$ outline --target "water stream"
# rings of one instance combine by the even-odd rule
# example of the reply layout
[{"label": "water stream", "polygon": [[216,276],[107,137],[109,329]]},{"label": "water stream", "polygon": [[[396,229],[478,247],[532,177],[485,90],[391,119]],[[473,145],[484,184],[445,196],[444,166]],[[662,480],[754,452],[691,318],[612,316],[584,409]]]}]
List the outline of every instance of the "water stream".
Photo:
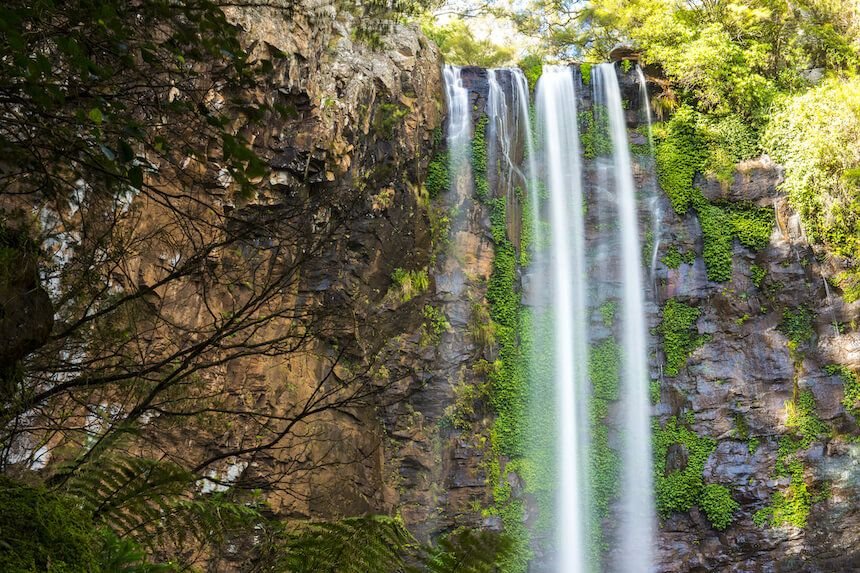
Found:
[{"label": "water stream", "polygon": [[[616,65],[603,64],[592,67],[592,87],[585,87],[575,67],[546,65],[536,87],[534,131],[527,82],[521,71],[511,68],[488,70],[486,95],[488,171],[492,197],[505,197],[509,239],[518,245],[524,207],[532,233],[528,265],[522,268],[524,298],[534,326],[529,358],[532,368],[530,422],[549,420],[531,439],[547,446],[531,459],[548,456],[554,478],[551,552],[544,554],[544,566],[557,573],[608,571],[643,573],[652,571],[655,520],[651,464],[648,338],[645,310],[647,270],[655,267],[659,217],[656,189],[648,178],[637,189],[628,139],[628,127]],[[464,88],[460,69],[448,66],[444,75],[449,112],[447,128],[452,178],[461,194],[464,165],[471,128],[469,89]],[[637,68],[643,119],[647,124],[650,149],[650,112],[644,78]],[[655,245],[642,255],[646,226]],[[589,129],[589,156],[583,148],[581,129]],[[639,162],[650,170],[649,157]]]}]

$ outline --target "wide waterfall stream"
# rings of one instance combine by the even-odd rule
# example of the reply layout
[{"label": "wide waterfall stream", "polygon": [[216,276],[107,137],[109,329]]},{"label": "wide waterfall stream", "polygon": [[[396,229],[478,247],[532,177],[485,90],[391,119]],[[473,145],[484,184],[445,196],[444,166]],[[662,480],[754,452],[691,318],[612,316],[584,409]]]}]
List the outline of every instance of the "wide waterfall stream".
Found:
[{"label": "wide waterfall stream", "polygon": [[[504,201],[507,239],[521,251],[518,263],[525,328],[518,337],[529,366],[529,393],[523,419],[526,446],[516,467],[521,468],[526,491],[550,502],[536,505],[545,526],[530,524],[535,539],[542,539],[547,550],[539,550],[537,570],[564,573],[607,571],[635,573],[652,571],[655,516],[652,481],[648,352],[649,336],[644,307],[652,285],[645,278],[654,263],[656,210],[653,185],[636,181],[629,143],[628,120],[617,64],[591,66],[587,78],[574,66],[544,66],[531,102],[527,81],[521,70],[508,68],[483,71],[472,68],[466,81],[460,68],[446,66],[444,73],[448,109],[447,130],[452,188],[475,192],[473,180],[487,177],[490,198],[475,196],[474,201]],[[485,113],[486,174],[470,173],[474,166],[463,159]],[[631,73],[642,109],[637,121],[648,129],[646,149],[650,150],[650,116],[642,71]],[[639,169],[652,169],[653,161],[648,156],[638,161]]]}]

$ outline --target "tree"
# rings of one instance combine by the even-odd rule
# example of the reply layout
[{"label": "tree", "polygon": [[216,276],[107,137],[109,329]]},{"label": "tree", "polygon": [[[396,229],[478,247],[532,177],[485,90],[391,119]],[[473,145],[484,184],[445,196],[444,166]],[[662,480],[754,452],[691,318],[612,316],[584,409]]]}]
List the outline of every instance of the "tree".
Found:
[{"label": "tree", "polygon": [[[203,515],[232,506],[241,518],[242,492],[267,487],[298,497],[308,495],[295,486],[302,476],[347,462],[335,446],[331,420],[377,405],[384,390],[397,381],[379,368],[386,348],[373,333],[381,326],[370,319],[357,330],[329,298],[344,293],[319,291],[312,283],[338,263],[350,224],[368,215],[366,196],[328,184],[320,159],[292,148],[277,148],[263,128],[273,122],[296,126],[306,119],[306,101],[271,84],[274,76],[288,64],[276,49],[249,45],[221,8],[246,5],[205,0],[55,1],[5,3],[0,9],[0,278],[5,311],[39,296],[50,301],[46,334],[1,357],[3,394],[0,398],[0,471],[21,476],[36,469],[53,490],[82,498],[92,517],[123,538],[132,537],[191,562],[212,557],[213,545],[191,556],[170,533],[212,537]],[[306,367],[316,374],[310,385],[297,388],[283,374],[270,404],[260,404],[228,382],[258,359],[277,357],[286,367]],[[385,18],[398,15],[405,4],[373,3],[342,6],[368,15],[359,31],[385,30]],[[219,506],[211,492],[230,488],[237,495]],[[249,2],[277,7],[287,19],[294,6],[288,2]],[[161,527],[165,516],[179,516],[170,532]],[[182,447],[190,439],[209,444],[206,448]],[[269,177],[272,164],[280,169],[278,178]],[[42,287],[32,280],[37,265]],[[373,452],[347,452],[351,456],[371,456]],[[258,462],[276,471],[254,470]]]}]

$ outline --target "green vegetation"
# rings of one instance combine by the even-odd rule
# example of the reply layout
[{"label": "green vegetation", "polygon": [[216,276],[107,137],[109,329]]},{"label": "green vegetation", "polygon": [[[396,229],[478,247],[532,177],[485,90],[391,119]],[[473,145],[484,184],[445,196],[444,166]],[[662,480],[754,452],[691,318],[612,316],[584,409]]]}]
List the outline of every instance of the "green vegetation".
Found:
[{"label": "green vegetation", "polygon": [[610,446],[609,431],[607,420],[610,403],[619,399],[619,394],[621,349],[613,338],[607,338],[591,347],[589,358],[589,377],[592,387],[592,397],[589,406],[591,445],[589,464],[590,468],[592,516],[593,524],[591,530],[593,534],[590,545],[594,552],[602,552],[606,547],[602,532],[602,523],[609,515],[610,502],[617,493],[620,469],[620,455]]},{"label": "green vegetation", "polygon": [[486,115],[482,115],[477,121],[471,143],[471,161],[475,195],[480,201],[485,202],[490,200],[490,194],[489,183],[487,177],[487,153],[486,130],[488,119]]},{"label": "green vegetation", "polygon": [[660,380],[651,380],[649,384],[649,395],[650,401],[652,405],[656,405],[660,403],[661,393],[661,385]]},{"label": "green vegetation", "polygon": [[463,20],[454,20],[443,26],[439,26],[429,17],[421,18],[421,27],[424,33],[439,47],[446,62],[455,65],[470,65],[491,68],[511,64],[514,56],[514,48],[507,46],[497,45],[488,38],[476,38],[474,33]]},{"label": "green vegetation", "polygon": [[813,324],[813,314],[809,309],[803,306],[800,306],[794,309],[785,309],[783,312],[783,319],[777,329],[787,337],[789,341],[789,347],[794,351],[800,346],[810,341],[814,335]]},{"label": "green vegetation", "polygon": [[[860,164],[860,159],[855,152],[860,138],[860,79],[853,78],[849,80],[833,78],[798,97],[784,99],[768,125],[763,138],[766,149],[787,168],[783,188],[787,193],[791,205],[800,215],[809,240],[821,243],[836,256],[854,259],[852,264],[857,265],[856,257],[860,250],[860,178],[856,177]],[[856,300],[860,294],[860,269],[854,266],[836,279],[848,302]]]},{"label": "green vegetation", "polygon": [[393,272],[391,278],[398,295],[400,302],[408,302],[413,298],[422,294],[429,288],[429,278],[426,269],[408,271],[401,268],[396,268]]},{"label": "green vegetation", "polygon": [[451,326],[443,312],[438,308],[431,305],[425,305],[423,308],[423,314],[424,320],[422,326],[422,342],[430,345],[438,343],[443,333],[449,331]]},{"label": "green vegetation", "polygon": [[708,484],[703,489],[698,504],[714,528],[718,530],[724,530],[732,523],[734,514],[741,507],[731,496],[729,489],[723,485],[715,484]]},{"label": "green vegetation", "polygon": [[662,319],[656,331],[663,336],[663,349],[666,359],[665,373],[669,376],[676,376],[685,364],[690,353],[702,345],[708,340],[706,336],[699,336],[694,334],[693,327],[701,311],[674,298],[667,300],[663,308]]},{"label": "green vegetation", "polygon": [[775,526],[790,525],[801,528],[805,526],[812,504],[823,499],[822,495],[814,495],[805,479],[805,468],[803,462],[797,457],[797,453],[808,448],[814,441],[830,436],[830,430],[816,414],[816,404],[814,396],[810,390],[797,391],[795,399],[786,403],[786,427],[791,431],[780,439],[774,473],[775,477],[789,477],[790,482],[786,490],[775,492],[769,505],[756,512],[754,522],[760,526],[768,525]]},{"label": "green vegetation", "polygon": [[594,104],[591,110],[579,111],[580,135],[580,142],[584,158],[593,159],[599,156],[607,156],[612,154],[612,143],[609,131],[608,114],[605,106]]},{"label": "green vegetation", "polygon": [[523,72],[528,83],[529,90],[533,92],[542,73],[543,69],[543,58],[538,55],[531,54],[525,56],[518,62],[518,66]]},{"label": "green vegetation", "polygon": [[703,255],[709,280],[721,282],[731,279],[733,239],[737,239],[743,245],[753,250],[759,250],[768,245],[773,224],[773,215],[769,210],[741,204],[716,205],[709,202],[693,184],[697,172],[711,173],[719,179],[731,179],[736,162],[749,157],[757,151],[752,135],[743,129],[743,125],[735,116],[714,120],[697,113],[688,107],[682,107],[665,126],[655,131],[658,141],[655,153],[658,178],[674,209],[679,214],[684,214],[691,206],[695,209],[701,224],[703,236]]},{"label": "green vegetation", "polygon": [[[722,530],[733,522],[733,515],[739,506],[732,498],[730,492],[725,486],[714,484],[705,485],[703,477],[704,467],[710,455],[716,447],[716,442],[711,438],[700,436],[683,426],[674,417],[669,419],[663,427],[655,420],[653,426],[654,472],[657,513],[666,518],[673,512],[688,512],[693,505],[699,505],[715,529]],[[686,464],[682,467],[674,467],[671,471],[667,471],[670,451],[672,447],[681,449],[686,458]]]},{"label": "green vegetation", "polygon": [[408,108],[400,104],[384,102],[377,107],[374,116],[374,128],[378,137],[386,139],[390,139],[394,136],[396,129],[409,112]]},{"label": "green vegetation", "polygon": [[762,285],[767,273],[766,269],[757,265],[753,264],[750,267],[751,279],[753,283],[757,288],[761,288]]},{"label": "green vegetation", "polygon": [[42,488],[22,485],[0,477],[0,535],[4,541],[0,549],[0,570],[11,573],[23,573],[39,571],[48,571],[52,573],[96,573],[102,570],[99,561],[101,537],[89,517],[78,507],[73,498],[56,495]]},{"label": "green vegetation", "polygon": [[841,289],[846,303],[853,303],[860,299],[860,271],[852,270],[847,270],[839,273],[834,278],[834,285]]},{"label": "green vegetation", "polygon": [[430,162],[428,166],[425,182],[425,187],[429,195],[430,199],[434,199],[440,194],[448,190],[450,183],[449,165],[448,160],[449,160],[448,153],[443,151],[436,154]]},{"label": "green vegetation", "polygon": [[588,86],[591,82],[591,71],[592,65],[589,63],[582,63],[579,67],[583,85]]},{"label": "green vegetation", "polygon": [[695,260],[695,253],[692,251],[681,252],[675,245],[670,245],[661,260],[669,269],[678,269],[682,263],[689,264],[693,264]]},{"label": "green vegetation", "polygon": [[831,375],[839,375],[843,383],[843,398],[842,403],[846,411],[850,413],[856,419],[860,420],[860,377],[850,369],[842,365],[832,364],[825,367],[825,371]]},{"label": "green vegetation", "polygon": [[599,310],[603,324],[607,327],[611,327],[614,323],[615,317],[617,310],[617,302],[613,300],[609,300],[600,305]]}]

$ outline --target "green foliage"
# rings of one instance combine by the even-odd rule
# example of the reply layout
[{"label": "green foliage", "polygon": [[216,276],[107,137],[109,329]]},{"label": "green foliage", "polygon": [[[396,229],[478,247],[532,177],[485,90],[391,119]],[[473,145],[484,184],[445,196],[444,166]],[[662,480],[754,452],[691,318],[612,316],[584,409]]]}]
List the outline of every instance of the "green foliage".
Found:
[{"label": "green foliage", "polygon": [[853,269],[839,272],[834,278],[834,282],[842,291],[844,301],[849,304],[860,300],[860,269]]},{"label": "green foliage", "polygon": [[786,403],[786,426],[791,432],[780,439],[774,473],[776,477],[790,477],[790,482],[786,490],[775,492],[769,505],[759,510],[754,516],[754,522],[760,526],[768,525],[775,526],[791,525],[800,528],[805,526],[812,504],[821,499],[821,496],[814,496],[805,480],[805,469],[803,463],[795,454],[808,448],[814,441],[830,436],[830,430],[817,415],[815,398],[810,390],[798,391],[793,400]]},{"label": "green foliage", "polygon": [[695,253],[692,251],[682,252],[674,245],[670,245],[661,260],[668,268],[677,269],[683,263],[692,265],[695,260]]},{"label": "green foliage", "polygon": [[860,80],[855,78],[850,80],[832,79],[798,97],[785,99],[771,119],[764,134],[764,146],[771,155],[786,167],[785,180],[781,188],[787,192],[790,204],[800,215],[806,232],[811,241],[822,243],[835,255],[843,257],[856,257],[860,249],[860,182],[850,175],[860,166],[860,158],[856,153],[860,138]]},{"label": "green foliage", "polygon": [[826,372],[831,375],[837,375],[841,378],[843,385],[843,398],[842,403],[846,411],[860,421],[860,378],[857,374],[847,367],[843,365],[832,364],[825,367]]},{"label": "green foliage", "polygon": [[[673,512],[687,512],[693,505],[697,505],[704,511],[712,525],[717,529],[724,529],[732,522],[734,513],[738,508],[738,504],[732,499],[729,490],[723,486],[711,484],[705,486],[703,478],[704,467],[710,455],[716,447],[716,442],[711,438],[700,436],[679,424],[675,418],[670,418],[662,429],[656,420],[653,424],[654,469],[657,513],[666,518]],[[674,446],[681,448],[686,455],[686,465],[667,472],[667,464],[670,449]]]},{"label": "green foliage", "polygon": [[613,338],[608,338],[592,346],[589,355],[589,377],[592,387],[592,393],[589,408],[591,443],[589,465],[590,488],[593,526],[591,529],[594,536],[590,541],[590,545],[595,552],[604,549],[604,544],[601,526],[603,521],[609,514],[610,502],[617,492],[620,470],[620,456],[610,445],[608,422],[609,404],[619,399],[621,349]]},{"label": "green foliage", "polygon": [[490,199],[490,194],[489,183],[487,177],[487,153],[486,130],[488,119],[486,115],[482,115],[477,121],[471,143],[471,160],[475,194],[478,199],[485,202]]},{"label": "green foliage", "polygon": [[697,124],[698,116],[690,107],[682,107],[675,114],[661,129],[655,131],[658,141],[655,151],[656,169],[661,188],[665,191],[676,213],[683,215],[691,205],[693,193],[693,181],[696,173],[702,170],[707,156],[707,146],[700,133]]},{"label": "green foliage", "polygon": [[607,327],[611,327],[614,323],[615,316],[617,311],[617,301],[609,300],[600,305],[599,310],[603,324]]},{"label": "green foliage", "polygon": [[649,396],[651,404],[655,405],[659,404],[661,396],[661,385],[660,380],[656,379],[650,381],[649,386]]},{"label": "green foliage", "polygon": [[423,307],[423,314],[424,320],[422,326],[422,342],[430,344],[434,344],[438,343],[443,333],[449,331],[451,326],[443,312],[438,308],[428,304]]},{"label": "green foliage", "polygon": [[605,106],[595,104],[590,111],[586,110],[579,113],[580,131],[580,142],[584,158],[589,159],[593,159],[599,156],[607,156],[612,154],[612,143],[609,131],[608,114]]},{"label": "green foliage", "polygon": [[528,54],[519,61],[518,66],[523,72],[527,80],[530,91],[534,91],[543,70],[543,59],[541,56],[533,54]]},{"label": "green foliage", "polygon": [[402,121],[409,113],[409,109],[401,104],[385,102],[376,107],[374,115],[374,127],[377,137],[385,139],[391,139],[395,134],[396,129]]},{"label": "green foliage", "polygon": [[757,265],[753,264],[750,267],[751,279],[753,283],[757,288],[761,288],[762,285],[767,273],[766,269]]},{"label": "green foliage", "polygon": [[736,237],[742,245],[754,250],[760,250],[768,245],[775,218],[770,210],[737,203],[720,206],[709,203],[696,189],[691,197],[700,221],[703,237],[703,257],[707,271],[708,279],[717,282],[723,282],[732,278],[733,241]]},{"label": "green foliage", "polygon": [[489,531],[474,531],[469,529],[461,528],[441,538],[437,545],[428,551],[428,555],[423,561],[422,573],[496,573],[499,565],[505,563],[514,553],[514,545],[512,539],[508,536]]},{"label": "green foliage", "polygon": [[382,516],[369,516],[344,519],[333,522],[299,522],[285,532],[279,552],[282,556],[277,570],[292,573],[316,573],[322,571],[336,571],[340,573],[365,573],[369,571],[392,572],[405,566],[404,550],[415,541],[399,519]]},{"label": "green foliage", "polygon": [[793,400],[786,403],[786,425],[800,440],[796,445],[798,449],[807,449],[816,439],[828,436],[830,432],[827,426],[818,416],[816,412],[816,402],[813,393],[809,390],[802,390]]},{"label": "green foliage", "polygon": [[431,18],[427,17],[421,20],[421,27],[425,34],[437,44],[446,62],[454,65],[475,66],[486,68],[493,68],[511,64],[514,57],[514,48],[507,46],[501,46],[493,42],[488,38],[476,38],[474,32],[463,20],[457,19],[444,26],[438,26]]},{"label": "green foliage", "polygon": [[795,348],[811,340],[814,334],[813,325],[814,314],[804,306],[800,306],[794,309],[785,309],[783,312],[783,319],[777,329],[787,337],[789,341]]},{"label": "green foliage", "polygon": [[425,183],[425,187],[431,199],[435,199],[439,194],[448,190],[450,183],[448,153],[443,151],[436,154],[428,165]]},{"label": "green foliage", "polygon": [[693,327],[700,314],[700,310],[683,303],[674,298],[667,300],[663,308],[662,319],[657,329],[663,339],[663,350],[666,357],[666,364],[665,373],[670,376],[676,376],[684,365],[690,353],[707,341],[707,337],[694,335]]},{"label": "green foliage", "polygon": [[78,507],[73,498],[55,494],[39,487],[33,487],[17,483],[5,478],[0,479],[0,570],[10,573],[27,573],[41,571],[52,573],[99,573],[101,569],[98,559],[99,537],[90,517]]},{"label": "green foliage", "polygon": [[426,292],[429,287],[429,278],[426,269],[408,271],[401,268],[396,268],[393,272],[391,278],[398,293],[398,297],[401,302],[407,302],[413,298]]},{"label": "green foliage", "polygon": [[732,523],[734,514],[741,507],[731,496],[729,489],[723,485],[715,484],[708,484],[704,488],[700,497],[698,504],[714,528],[718,530],[724,530]]},{"label": "green foliage", "polygon": [[589,63],[582,63],[579,67],[583,85],[586,86],[590,85],[591,81],[591,71],[592,65]]}]

